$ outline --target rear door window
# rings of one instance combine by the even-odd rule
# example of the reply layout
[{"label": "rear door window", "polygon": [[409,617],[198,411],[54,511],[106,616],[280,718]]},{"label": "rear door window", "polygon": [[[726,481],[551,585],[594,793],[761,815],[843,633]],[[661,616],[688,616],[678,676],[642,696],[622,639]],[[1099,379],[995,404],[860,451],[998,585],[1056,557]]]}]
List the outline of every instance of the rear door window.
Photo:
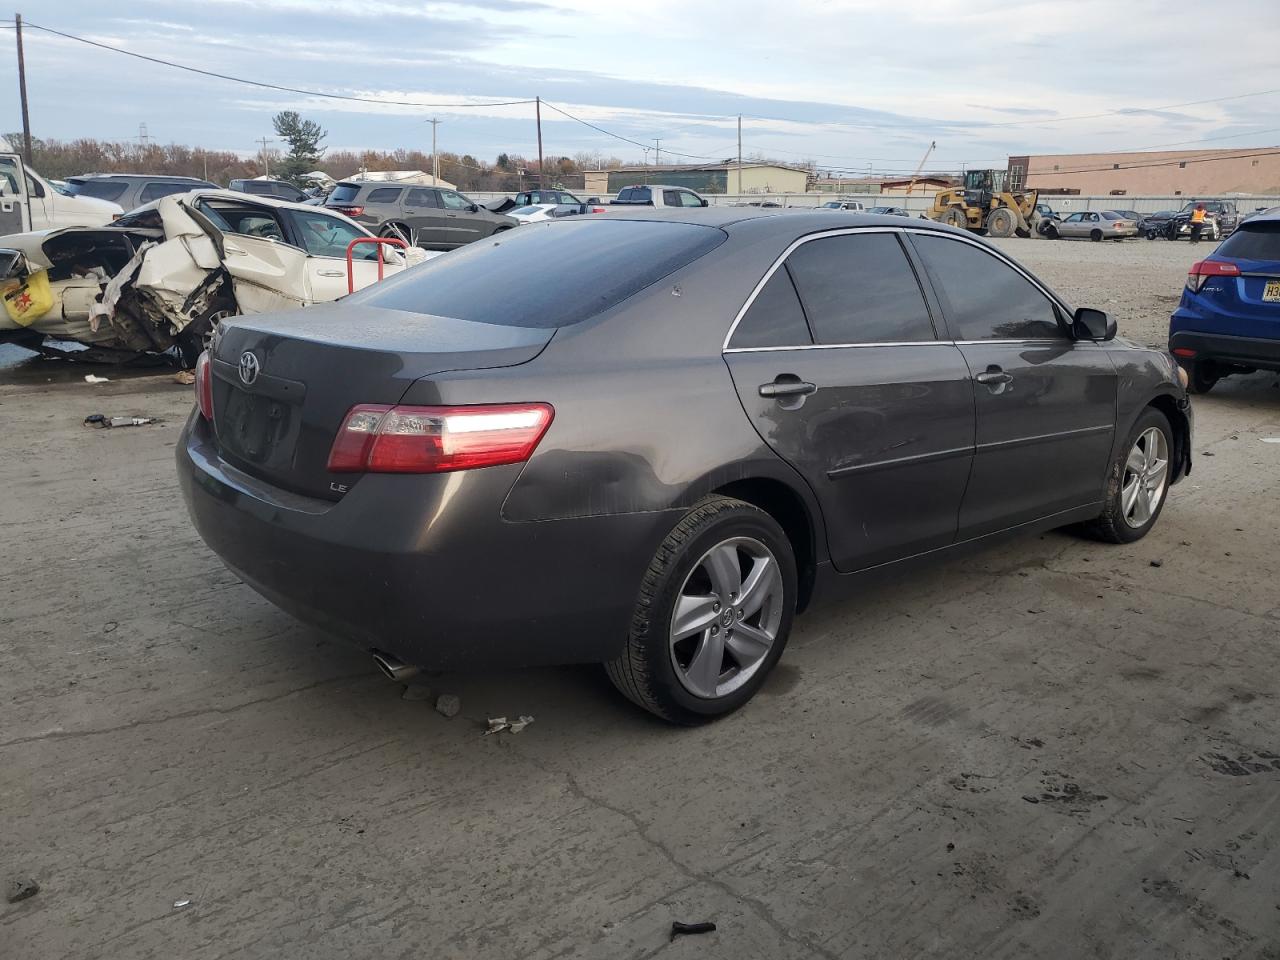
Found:
[{"label": "rear door window", "polygon": [[177,193],[189,191],[189,186],[183,183],[165,182],[152,182],[145,185],[140,195],[140,203],[144,203]]},{"label": "rear door window", "polygon": [[395,203],[398,199],[401,192],[401,188],[379,188],[371,191],[368,196],[367,202],[372,203]]},{"label": "rear door window", "polygon": [[847,344],[930,341],[936,338],[919,283],[895,233],[883,232],[824,237],[801,244],[786,260],[817,344]]},{"label": "rear door window", "polygon": [[812,339],[796,289],[784,263],[773,274],[761,289],[735,329],[730,342],[730,348],[760,348],[811,345]]},{"label": "rear door window", "polygon": [[727,238],[723,231],[709,227],[661,221],[638,221],[570,217],[555,223],[531,224],[490,239],[472,243],[357,292],[343,302],[507,326],[552,328],[572,325],[604,311],[708,253]]},{"label": "rear door window", "polygon": [[677,207],[681,205],[680,193],[675,190],[663,190],[663,205],[671,207]]},{"label": "rear door window", "polygon": [[947,237],[916,234],[912,238],[941,301],[952,333],[959,340],[1015,340],[1065,337],[1054,303],[1021,273],[975,244]]}]

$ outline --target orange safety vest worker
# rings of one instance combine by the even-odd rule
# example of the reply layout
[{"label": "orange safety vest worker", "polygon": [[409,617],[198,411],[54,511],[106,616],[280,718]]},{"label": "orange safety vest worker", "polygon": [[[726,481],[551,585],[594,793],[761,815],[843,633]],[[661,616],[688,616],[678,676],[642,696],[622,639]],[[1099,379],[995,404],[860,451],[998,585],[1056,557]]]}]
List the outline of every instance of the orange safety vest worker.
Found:
[{"label": "orange safety vest worker", "polygon": [[1199,224],[1204,221],[1206,213],[1205,209],[1201,207],[1197,207],[1193,212],[1191,216],[1191,222]]}]

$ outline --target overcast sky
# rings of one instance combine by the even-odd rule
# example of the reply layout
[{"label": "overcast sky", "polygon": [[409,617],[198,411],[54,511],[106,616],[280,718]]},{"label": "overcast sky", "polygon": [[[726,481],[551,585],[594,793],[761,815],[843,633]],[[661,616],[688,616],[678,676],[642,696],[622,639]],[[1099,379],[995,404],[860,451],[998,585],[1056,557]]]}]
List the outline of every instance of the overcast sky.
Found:
[{"label": "overcast sky", "polygon": [[[911,171],[935,139],[931,169],[1004,164],[1007,154],[1123,150],[1185,143],[1185,149],[1280,144],[1280,0],[1031,0],[910,0],[898,4],[866,0],[712,0],[615,4],[596,0],[481,0],[468,4],[389,0],[43,0],[21,12],[32,22],[144,54],[260,81],[324,92],[418,103],[452,103],[541,97],[584,119],[640,143],[661,137],[665,161],[680,153],[723,160],[736,153],[736,115],[744,114],[744,151],[859,171]],[[327,128],[329,148],[430,148],[429,116],[440,117],[440,148],[491,159],[501,150],[537,155],[532,104],[465,109],[340,102],[267,90],[177,71],[29,29],[25,37],[33,133],[43,137],[136,138],[140,122],[156,140],[251,153],[256,138],[272,135],[270,116],[284,107],[298,110]],[[543,133],[548,155],[593,151],[639,161],[643,151],[543,109]],[[14,45],[3,37],[7,130],[20,129]],[[1169,105],[1227,97],[1236,99],[1174,107]]]}]

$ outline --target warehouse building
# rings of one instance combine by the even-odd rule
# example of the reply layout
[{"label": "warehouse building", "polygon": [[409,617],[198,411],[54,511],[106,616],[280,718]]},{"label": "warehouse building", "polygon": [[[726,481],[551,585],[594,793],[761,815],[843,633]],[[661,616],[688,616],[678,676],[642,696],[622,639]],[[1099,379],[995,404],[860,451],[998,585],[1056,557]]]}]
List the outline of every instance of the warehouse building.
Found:
[{"label": "warehouse building", "polygon": [[629,166],[611,170],[586,172],[584,191],[589,194],[615,194],[624,187],[636,184],[655,183],[685,187],[707,194],[804,193],[809,175],[806,169],[765,162],[743,162],[740,172],[736,160],[720,163],[693,165],[663,165]]},{"label": "warehouse building", "polygon": [[810,183],[810,192],[899,196],[932,194],[958,183],[956,178],[943,175],[922,175],[916,178],[867,176],[850,178],[828,177],[815,178]]},{"label": "warehouse building", "polygon": [[1258,147],[1227,150],[1210,150],[1010,156],[1007,167],[1011,189],[1032,188],[1047,194],[1199,196],[1217,196],[1229,194],[1259,195],[1280,193],[1280,147]]}]

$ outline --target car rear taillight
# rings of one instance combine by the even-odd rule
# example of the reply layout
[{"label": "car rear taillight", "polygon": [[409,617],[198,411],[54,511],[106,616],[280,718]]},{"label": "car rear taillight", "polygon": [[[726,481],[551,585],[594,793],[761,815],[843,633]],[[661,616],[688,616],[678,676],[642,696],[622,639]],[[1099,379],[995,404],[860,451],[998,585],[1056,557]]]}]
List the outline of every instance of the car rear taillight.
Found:
[{"label": "car rear taillight", "polygon": [[1193,264],[1189,271],[1185,286],[1193,292],[1198,292],[1209,278],[1216,276],[1237,277],[1241,275],[1239,267],[1233,263],[1208,260],[1204,260]]},{"label": "car rear taillight", "polygon": [[200,354],[197,361],[195,371],[195,389],[198,408],[202,416],[212,424],[214,417],[211,361],[207,350]]},{"label": "car rear taillight", "polygon": [[349,217],[355,217],[364,213],[364,206],[338,206],[336,205],[329,208]]},{"label": "car rear taillight", "polygon": [[593,214],[598,214],[607,212],[607,208],[600,206],[593,206],[589,212]]},{"label": "car rear taillight", "polygon": [[331,449],[327,469],[332,472],[439,473],[524,462],[531,456],[553,419],[554,409],[544,402],[464,406],[415,406],[357,405],[349,411]]}]

